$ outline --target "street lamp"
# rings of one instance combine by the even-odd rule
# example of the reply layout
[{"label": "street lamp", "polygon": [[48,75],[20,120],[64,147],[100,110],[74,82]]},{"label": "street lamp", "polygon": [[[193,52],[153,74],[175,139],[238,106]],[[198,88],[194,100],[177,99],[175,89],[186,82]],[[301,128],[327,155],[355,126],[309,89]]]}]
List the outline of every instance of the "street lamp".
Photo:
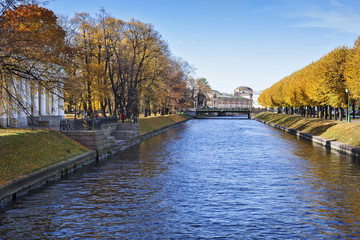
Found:
[{"label": "street lamp", "polygon": [[347,122],[351,122],[350,113],[349,111],[350,107],[350,93],[348,89],[345,89],[346,94],[347,92],[348,97],[347,112]]}]

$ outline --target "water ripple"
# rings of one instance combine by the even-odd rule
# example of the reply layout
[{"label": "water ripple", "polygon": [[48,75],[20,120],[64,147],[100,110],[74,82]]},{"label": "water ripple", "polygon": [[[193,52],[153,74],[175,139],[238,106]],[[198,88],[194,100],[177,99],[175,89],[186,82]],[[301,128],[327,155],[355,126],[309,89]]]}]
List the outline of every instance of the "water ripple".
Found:
[{"label": "water ripple", "polygon": [[0,214],[0,239],[208,239],[360,239],[360,182],[359,164],[350,158],[317,147],[254,121],[202,120],[192,121],[153,138],[116,155],[110,160],[81,169],[78,173],[61,182],[39,190]]}]

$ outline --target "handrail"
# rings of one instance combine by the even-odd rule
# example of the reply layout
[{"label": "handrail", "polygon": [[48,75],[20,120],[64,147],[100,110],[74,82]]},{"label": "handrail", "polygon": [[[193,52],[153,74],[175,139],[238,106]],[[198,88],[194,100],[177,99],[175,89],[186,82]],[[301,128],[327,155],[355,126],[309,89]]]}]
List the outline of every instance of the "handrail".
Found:
[{"label": "handrail", "polygon": [[60,131],[77,130],[100,130],[102,125],[107,124],[113,123],[117,123],[118,121],[117,117],[115,115],[114,117],[96,118],[75,119],[73,120],[68,119],[62,120],[60,122]]},{"label": "handrail", "polygon": [[250,112],[250,109],[248,108],[199,108],[201,109],[196,109],[197,112],[225,112],[225,111],[229,112],[233,111],[234,112],[238,111],[239,113],[239,111],[244,112]]}]

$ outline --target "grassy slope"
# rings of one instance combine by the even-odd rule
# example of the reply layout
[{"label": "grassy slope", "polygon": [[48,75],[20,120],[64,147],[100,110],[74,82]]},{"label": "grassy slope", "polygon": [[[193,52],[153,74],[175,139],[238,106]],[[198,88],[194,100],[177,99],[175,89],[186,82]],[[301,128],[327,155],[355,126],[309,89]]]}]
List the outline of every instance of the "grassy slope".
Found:
[{"label": "grassy slope", "polygon": [[357,147],[360,147],[360,122],[351,122],[351,123],[329,120],[316,119],[284,114],[268,113],[264,112],[257,115],[255,117],[271,122],[291,128],[296,129],[300,131],[323,137],[328,139],[335,140],[341,142],[350,144]]},{"label": "grassy slope", "polygon": [[155,117],[143,118],[138,119],[138,120],[140,127],[140,133],[143,134],[160,128],[179,122],[183,121],[187,119],[192,118],[190,116],[181,114],[176,114],[172,115]]},{"label": "grassy slope", "polygon": [[11,129],[0,129],[0,186],[5,184],[14,179],[48,166],[70,158],[90,150],[61,134],[55,131],[49,130],[33,130]]}]

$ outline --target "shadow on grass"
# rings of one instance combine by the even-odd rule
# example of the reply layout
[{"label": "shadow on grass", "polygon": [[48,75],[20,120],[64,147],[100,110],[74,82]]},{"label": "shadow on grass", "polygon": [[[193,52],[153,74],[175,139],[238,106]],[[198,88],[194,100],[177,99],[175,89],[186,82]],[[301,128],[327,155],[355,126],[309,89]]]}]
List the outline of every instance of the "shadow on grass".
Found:
[{"label": "shadow on grass", "polygon": [[[334,123],[327,123],[329,124],[325,124],[317,126],[310,126],[310,129],[305,132],[307,132],[313,135],[320,135],[327,131],[327,129],[328,129],[338,124]],[[308,123],[308,125],[311,125],[311,123]],[[300,131],[302,131],[300,127],[299,130]]]},{"label": "shadow on grass", "polygon": [[314,135],[320,135],[327,131],[327,129],[339,124],[333,121],[317,119],[314,119],[298,116],[282,114],[270,113],[263,113],[256,116],[257,117],[261,119],[281,125],[286,127],[295,129],[304,132]]}]

